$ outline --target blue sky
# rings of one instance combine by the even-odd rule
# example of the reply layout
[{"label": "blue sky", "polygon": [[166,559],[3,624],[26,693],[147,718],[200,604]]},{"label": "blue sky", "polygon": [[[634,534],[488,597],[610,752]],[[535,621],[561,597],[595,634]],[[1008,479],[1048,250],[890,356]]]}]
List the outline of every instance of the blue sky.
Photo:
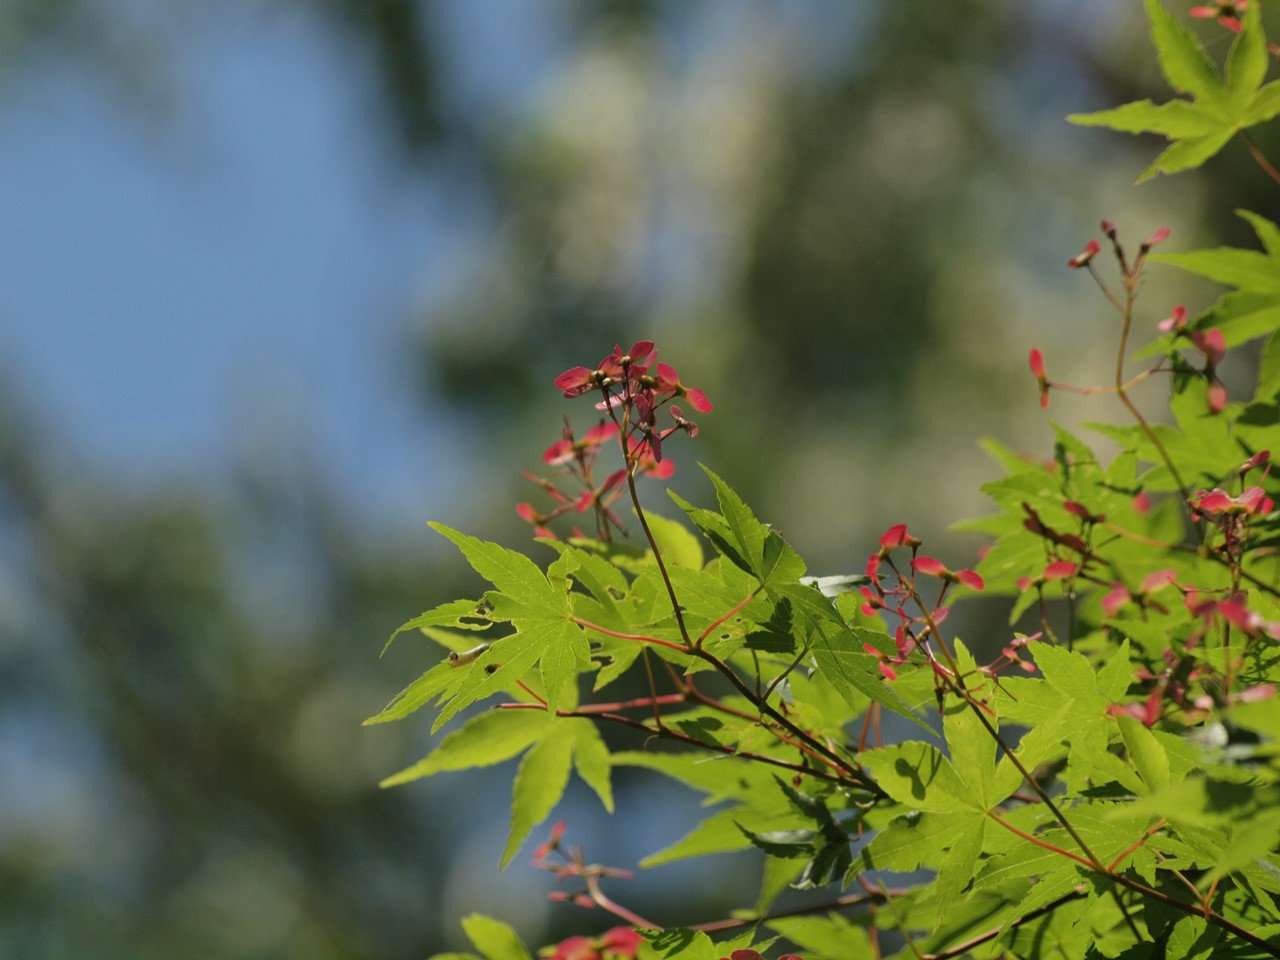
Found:
[{"label": "blue sky", "polygon": [[[0,88],[0,237],[0,372],[14,380],[40,419],[83,465],[133,483],[217,476],[234,458],[271,443],[297,444],[349,501],[371,504],[382,518],[423,517],[439,499],[462,494],[463,478],[442,451],[457,443],[445,418],[426,411],[409,344],[416,324],[429,322],[429,304],[461,274],[468,247],[485,242],[485,207],[465,191],[466,171],[411,167],[394,150],[373,55],[303,4],[271,9],[245,4],[199,10],[138,1],[117,8],[119,33],[100,57],[36,51],[12,68]],[[458,1],[431,6],[450,108],[482,125],[500,123],[534,102],[568,43],[563,3],[510,0],[480,4]],[[678,11],[669,37],[674,61],[696,63],[697,50],[733,34],[740,17],[714,7]],[[840,16],[838,30],[818,31],[824,48],[844,49],[852,20]],[[795,2],[781,8],[802,34],[818,6]]]},{"label": "blue sky", "polygon": [[[0,370],[16,381],[53,433],[91,466],[133,481],[216,475],[236,456],[272,443],[295,444],[323,469],[346,501],[372,504],[381,518],[421,518],[466,489],[461,471],[442,451],[460,445],[446,418],[424,406],[410,342],[434,300],[462,275],[466,256],[494,229],[479,195],[467,193],[465,169],[409,167],[393,149],[373,54],[306,6],[219,5],[201,10],[137,1],[117,8],[128,13],[114,62],[46,54],[25,58],[0,86]],[[450,108],[482,124],[504,123],[535,101],[569,44],[562,2],[456,0],[431,6]],[[673,69],[693,69],[705,52],[739,33],[754,13],[714,4],[672,8],[666,40]],[[776,7],[771,27],[792,26],[813,67],[850,54],[858,17],[829,15],[820,4],[796,2]]]},{"label": "blue sky", "polygon": [[437,492],[449,481],[424,454],[446,441],[440,421],[422,417],[403,352],[409,327],[449,264],[445,242],[459,221],[437,179],[398,163],[377,108],[377,77],[327,26],[297,7],[285,15],[258,15],[241,7],[232,15],[176,24],[161,16],[157,40],[160,100],[137,102],[106,72],[53,57],[29,61],[8,77],[0,117],[0,256],[7,269],[0,290],[0,361],[45,421],[91,465],[130,478],[217,473],[249,433],[265,431],[302,442],[341,487],[393,512]]}]

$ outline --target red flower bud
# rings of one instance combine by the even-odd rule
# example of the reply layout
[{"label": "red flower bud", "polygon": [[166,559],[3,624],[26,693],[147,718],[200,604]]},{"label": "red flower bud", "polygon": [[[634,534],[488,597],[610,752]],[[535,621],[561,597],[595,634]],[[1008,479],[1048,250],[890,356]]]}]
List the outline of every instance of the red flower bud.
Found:
[{"label": "red flower bud", "polygon": [[1207,392],[1207,405],[1210,413],[1215,414],[1221,413],[1228,401],[1228,394],[1225,386],[1219,381],[1215,380],[1210,385]]},{"label": "red flower bud", "polygon": [[1190,336],[1196,347],[1204,354],[1209,365],[1216,366],[1225,357],[1225,341],[1220,328],[1213,328],[1207,331],[1191,331]]},{"label": "red flower bud", "polygon": [[1034,348],[1030,351],[1028,360],[1030,370],[1037,379],[1040,393],[1040,406],[1045,409],[1049,404],[1049,393],[1050,385],[1047,378],[1045,365],[1043,357],[1039,349]]},{"label": "red flower bud", "polygon": [[941,561],[931,557],[923,555],[915,558],[910,565],[917,571],[928,575],[942,577],[948,570]]},{"label": "red flower bud", "polygon": [[1105,515],[1101,514],[1092,514],[1088,509],[1078,502],[1072,501],[1065,501],[1063,505],[1067,512],[1088,523],[1102,523],[1105,519]]},{"label": "red flower bud", "polygon": [[1100,244],[1096,241],[1090,241],[1081,253],[1068,260],[1068,266],[1072,268],[1078,268],[1086,266],[1097,254],[1101,249]]},{"label": "red flower bud", "polygon": [[1165,226],[1160,228],[1150,237],[1143,243],[1141,248],[1143,252],[1160,243],[1168,237],[1170,230],[1169,226]]},{"label": "red flower bud", "polygon": [[1041,576],[1047,582],[1066,578],[1074,575],[1078,570],[1077,566],[1074,562],[1064,560],[1051,563],[1046,567]]},{"label": "red flower bud", "polygon": [[[912,566],[916,571],[927,575],[939,577],[948,583],[959,583],[976,591],[982,591],[985,585],[980,575],[970,569],[955,571],[950,570],[940,561],[935,558],[921,555],[912,560]],[[942,621],[939,615],[938,622]]]},{"label": "red flower bud", "polygon": [[891,527],[879,539],[881,546],[887,550],[899,546],[907,546],[914,547],[919,545],[922,541],[908,533],[907,524],[898,524]]},{"label": "red flower bud", "polygon": [[1127,587],[1118,583],[1113,585],[1113,589],[1101,600],[1103,610],[1106,616],[1113,617],[1117,614],[1119,610],[1131,601],[1131,595]]},{"label": "red flower bud", "polygon": [[1176,585],[1176,579],[1177,571],[1171,567],[1150,573],[1144,579],[1140,591],[1145,594],[1154,593],[1170,585]]},{"label": "red flower bud", "polygon": [[687,398],[694,409],[702,413],[710,412],[713,408],[703,391],[683,385],[676,370],[667,364],[659,362],[657,366],[658,377],[655,388],[659,394]]},{"label": "red flower bud", "polygon": [[1184,306],[1179,305],[1174,307],[1171,316],[1161,321],[1157,324],[1157,328],[1163,332],[1167,332],[1171,331],[1178,332],[1185,330],[1187,323],[1187,312]]},{"label": "red flower bud", "polygon": [[555,385],[563,391],[563,395],[567,398],[573,398],[594,389],[603,378],[603,374],[597,370],[579,366],[566,371],[556,378]]},{"label": "red flower bud", "polygon": [[1252,456],[1241,465],[1238,472],[1242,476],[1261,465],[1268,462],[1270,454],[1270,450],[1262,450]]},{"label": "red flower bud", "polygon": [[605,932],[600,941],[600,945],[608,952],[622,958],[633,958],[644,939],[630,927],[616,926]]}]

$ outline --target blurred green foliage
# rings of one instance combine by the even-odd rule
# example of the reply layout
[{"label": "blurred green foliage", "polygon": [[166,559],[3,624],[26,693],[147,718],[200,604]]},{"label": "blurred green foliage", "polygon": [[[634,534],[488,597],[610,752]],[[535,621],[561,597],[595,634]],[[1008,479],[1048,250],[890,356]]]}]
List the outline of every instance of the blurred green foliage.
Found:
[{"label": "blurred green foliage", "polygon": [[[1100,215],[1248,242],[1237,223],[1197,225],[1200,209],[1267,208],[1246,154],[1229,151],[1196,177],[1128,193],[1132,161],[1106,166],[1092,155],[1104,134],[1066,130],[1062,115],[1154,93],[1139,18],[1105,5],[963,2],[840,9],[801,3],[760,6],[642,2],[544,4],[559,41],[549,77],[520,100],[478,108],[459,93],[460,51],[449,49],[433,6],[400,0],[330,0],[312,7],[282,5],[276,16],[325,16],[341,48],[376,62],[388,146],[407,167],[437,175],[462,200],[456,279],[406,336],[421,358],[424,412],[474,424],[477,475],[467,504],[440,504],[439,517],[461,527],[472,510],[483,534],[523,535],[510,513],[520,466],[556,438],[561,408],[550,378],[642,333],[661,340],[723,412],[699,450],[816,564],[841,564],[870,533],[902,519],[930,534],[979,505],[949,501],[936,477],[982,474],[969,416],[1009,439],[1034,430],[1035,394],[1013,342],[1071,343],[1102,311],[1062,268]],[[0,401],[0,559],[10,594],[0,599],[0,740],[9,781],[0,785],[0,957],[413,957],[445,945],[457,922],[440,909],[464,809],[409,790],[377,795],[375,781],[423,752],[412,731],[358,730],[415,662],[406,643],[399,668],[377,663],[376,652],[392,627],[450,592],[458,564],[362,537],[358,506],[335,498],[318,464],[244,462],[200,487],[163,479],[131,488],[99,475],[41,426],[40,396]],[[182,55],[182,31],[150,31],[145,3],[107,13],[85,0],[22,0],[0,6],[0,77],[10,82],[33,56],[93,73],[143,113],[173,107],[161,65]],[[697,482],[689,463],[676,483]]]}]

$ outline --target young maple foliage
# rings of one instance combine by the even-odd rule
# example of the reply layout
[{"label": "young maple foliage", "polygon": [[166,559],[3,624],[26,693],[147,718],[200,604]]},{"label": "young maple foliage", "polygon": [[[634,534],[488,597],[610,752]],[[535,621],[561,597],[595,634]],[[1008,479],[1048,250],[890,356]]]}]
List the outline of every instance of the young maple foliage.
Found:
[{"label": "young maple foliage", "polygon": [[[991,443],[1005,476],[983,486],[997,512],[960,525],[988,541],[974,567],[933,557],[903,523],[889,525],[856,573],[810,576],[801,557],[720,478],[706,468],[714,509],[669,494],[684,523],[647,510],[637,480],[670,477],[676,434],[699,435],[677,400],[701,416],[713,407],[643,340],[555,378],[565,399],[594,401],[597,419],[581,433],[568,422],[542,458],[549,475],[528,474],[544,504],[519,504],[549,564],[435,523],[489,586],[480,597],[443,602],[400,627],[438,645],[445,655],[368,723],[399,720],[430,704],[437,708],[433,733],[482,700],[488,708],[456,724],[424,759],[384,781],[385,786],[519,757],[503,866],[553,813],[574,772],[613,813],[612,770],[629,766],[673,779],[717,805],[681,839],[645,859],[643,867],[753,847],[765,855],[757,903],[729,917],[677,928],[625,905],[627,870],[592,861],[559,821],[532,858],[559,883],[552,899],[608,915],[538,954],[556,960],[843,958],[1280,956],[1280,517],[1270,452],[1280,445],[1280,226],[1244,211],[1263,248],[1156,254],[1168,227],[1129,249],[1111,220],[1067,264],[1094,279],[1116,319],[1094,330],[1115,344],[1114,379],[1085,387],[1050,379],[1040,349],[1028,355],[1042,408],[1053,390],[1081,393],[1120,419],[1087,426],[1120,451],[1104,460],[1079,436],[1054,423],[1052,459],[1028,458]],[[1143,176],[1195,167],[1243,129],[1280,114],[1280,85],[1264,83],[1267,49],[1256,2],[1195,9],[1234,36],[1222,81],[1193,36],[1155,0],[1146,0],[1162,71],[1184,101],[1138,104],[1073,119],[1123,130],[1157,130],[1175,141]],[[1181,305],[1145,309],[1161,293],[1148,274],[1157,263],[1208,276],[1231,289],[1196,317]],[[967,643],[948,630],[950,608],[976,592],[1009,599],[1009,627]],[[523,960],[531,955],[504,922],[475,914],[462,922],[476,952],[442,957]],[[1217,371],[1234,349],[1263,339],[1252,395],[1229,395]],[[1140,413],[1135,392],[1168,391],[1167,422]],[[913,733],[886,743],[880,724],[888,710]],[[773,906],[787,887],[809,892],[804,906]],[[643,547],[616,541],[633,513]],[[637,678],[641,694],[614,695],[623,676]],[[1116,267],[1098,265],[1108,246]],[[973,651],[1000,651],[985,663]]]}]

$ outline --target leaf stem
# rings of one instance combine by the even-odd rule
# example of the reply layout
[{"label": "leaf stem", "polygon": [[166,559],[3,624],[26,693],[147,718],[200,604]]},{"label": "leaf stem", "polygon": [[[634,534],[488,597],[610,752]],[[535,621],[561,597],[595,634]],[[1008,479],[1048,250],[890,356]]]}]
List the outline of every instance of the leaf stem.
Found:
[{"label": "leaf stem", "polygon": [[585,877],[589,895],[592,901],[603,909],[613,914],[632,926],[658,929],[662,929],[659,926],[617,903],[603,893],[595,876],[589,875]]},{"label": "leaf stem", "polygon": [[1247,133],[1240,131],[1239,135],[1262,170],[1272,179],[1280,184],[1280,171],[1265,157],[1252,139]]},{"label": "leaf stem", "polygon": [[700,647],[705,639],[717,628],[755,599],[763,587],[763,583],[753,590],[743,599],[722,616],[715,620],[700,633],[693,646]]},{"label": "leaf stem", "polygon": [[1114,871],[1123,860],[1142,847],[1148,839],[1164,827],[1167,822],[1164,818],[1160,818],[1136,841],[1119,854],[1107,868],[1109,873]]},{"label": "leaf stem", "polygon": [[688,652],[687,648],[680,644],[647,635],[628,634],[612,630],[577,617],[571,617],[569,621],[587,629],[593,630],[605,635],[621,639],[633,640],[662,646],[682,652]]},{"label": "leaf stem", "polygon": [[629,491],[636,513],[651,549],[669,598],[678,627],[686,648],[691,648],[695,646],[689,635],[684,619],[682,610],[664,560],[649,525],[638,495],[634,476],[635,464],[628,464],[626,478]]},{"label": "leaf stem", "polygon": [[[849,786],[849,777],[829,772],[822,769],[753,752],[741,750],[734,746],[707,742],[666,726],[656,729],[630,717],[614,713],[585,712],[581,709],[556,711],[556,717],[589,717],[621,724],[657,737],[670,739],[748,761],[759,762],[845,786]],[[518,704],[502,704],[507,709],[536,707],[536,705]],[[858,787],[879,792],[876,788],[866,788],[859,782]]]},{"label": "leaf stem", "polygon": [[[1005,930],[1007,926],[1000,926],[991,929],[968,940],[941,952],[922,955],[922,960],[946,960],[961,956],[976,947],[996,938]],[[1081,898],[1086,895],[1085,885],[1081,884],[1072,891],[1008,923],[1007,928],[1012,929],[1020,927],[1054,911],[1064,904]]]},{"label": "leaf stem", "polygon": [[[686,694],[672,694],[655,697],[643,697],[609,703],[596,703],[579,706],[570,713],[576,716],[584,716],[610,713],[630,709],[651,709],[655,701],[661,704],[679,704],[687,701]],[[502,709],[545,709],[545,704],[540,697],[538,703],[516,702],[499,704]]]},{"label": "leaf stem", "polygon": [[1108,878],[1117,884],[1154,899],[1174,909],[1203,919],[1207,922],[1221,928],[1259,948],[1269,956],[1280,958],[1280,944],[1263,939],[1236,924],[1217,912],[1179,899],[1124,875],[1108,873]]},{"label": "leaf stem", "polygon": [[1100,865],[1054,844],[1050,843],[1024,831],[1000,817],[993,810],[987,810],[987,816],[1005,829],[1025,840],[1035,845],[1073,860],[1090,869],[1099,869]]},{"label": "leaf stem", "polygon": [[[1123,315],[1125,311],[1124,303],[1118,296],[1102,278],[1091,262],[1086,265],[1087,270],[1108,300],[1113,304],[1119,312]],[[1122,262],[1122,270],[1124,266]]]},{"label": "leaf stem", "polygon": [[641,657],[644,667],[650,693],[650,701],[655,726],[659,729],[663,729],[665,725],[662,719],[659,697],[656,688],[649,652],[647,648],[642,648]]},{"label": "leaf stem", "polygon": [[1115,393],[1154,446],[1182,494],[1184,500],[1189,499],[1190,493],[1170,455],[1154,430],[1129,397],[1127,384],[1124,379],[1124,366],[1127,349],[1127,343],[1131,330],[1138,282],[1144,257],[1140,257],[1131,272],[1126,273],[1125,280],[1126,297],[1121,308],[1122,324],[1115,366]]},{"label": "leaf stem", "polygon": [[518,680],[517,685],[532,697],[540,705],[544,708],[547,706],[547,700],[533,690],[522,680]]},{"label": "leaf stem", "polygon": [[866,893],[848,894],[829,901],[793,908],[761,916],[741,916],[691,925],[687,929],[709,933],[717,933],[776,920],[830,911],[867,904],[878,904],[885,903],[893,897],[905,896],[911,892],[909,888],[890,888],[883,891],[872,890]]},{"label": "leaf stem", "polygon": [[845,759],[799,727],[764,700],[757,699],[754,695],[727,663],[702,648],[695,648],[690,652],[713,666],[735,686],[741,694],[758,707],[760,711],[793,734],[802,742],[821,755],[822,760],[836,770],[841,772],[858,787],[879,796],[883,792],[865,775],[850,767]]},{"label": "leaf stem", "polygon": [[766,700],[771,696],[773,692],[802,661],[809,653],[809,646],[806,644],[791,662],[769,685],[763,692],[763,696]]}]

